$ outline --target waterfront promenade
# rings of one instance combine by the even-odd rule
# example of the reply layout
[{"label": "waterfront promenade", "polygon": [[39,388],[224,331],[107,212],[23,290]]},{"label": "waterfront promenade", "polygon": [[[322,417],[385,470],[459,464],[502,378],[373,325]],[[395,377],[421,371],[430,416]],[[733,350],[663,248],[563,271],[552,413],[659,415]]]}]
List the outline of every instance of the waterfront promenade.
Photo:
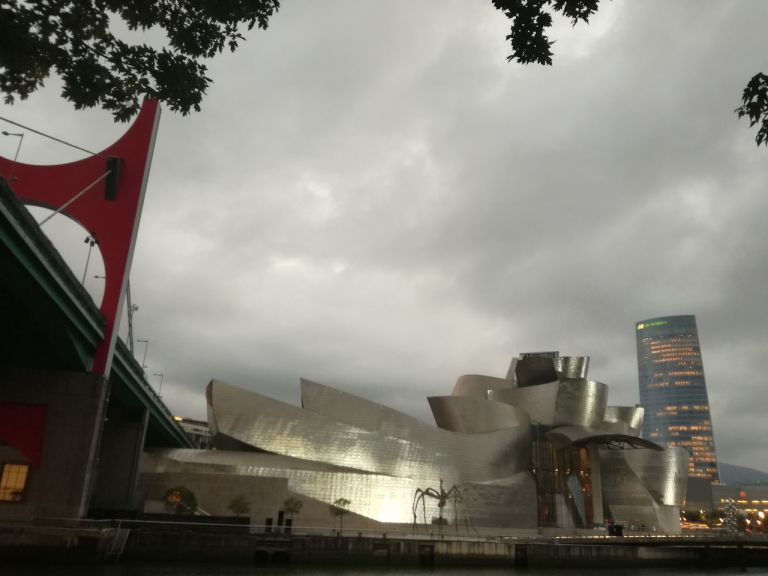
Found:
[{"label": "waterfront promenade", "polygon": [[86,520],[80,521],[39,522],[5,521],[0,525],[0,561],[33,560],[92,563],[106,561],[134,562],[149,561],[177,561],[182,562],[332,564],[439,566],[463,565],[470,566],[598,566],[609,562],[614,566],[674,566],[679,565],[768,566],[768,540],[764,536],[708,534],[670,536],[638,533],[620,537],[592,534],[561,536],[526,535],[522,536],[458,535],[445,532],[404,531],[395,534],[351,532],[337,533],[303,530],[288,533],[266,532],[260,527],[238,524],[120,520]]}]

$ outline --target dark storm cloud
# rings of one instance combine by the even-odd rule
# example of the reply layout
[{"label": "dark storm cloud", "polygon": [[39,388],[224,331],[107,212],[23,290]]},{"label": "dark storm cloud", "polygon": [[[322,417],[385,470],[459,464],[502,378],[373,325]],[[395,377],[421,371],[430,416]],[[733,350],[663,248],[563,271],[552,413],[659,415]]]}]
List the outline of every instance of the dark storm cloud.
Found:
[{"label": "dark storm cloud", "polygon": [[[558,23],[553,68],[506,64],[506,20],[487,2],[294,2],[286,3],[267,32],[253,34],[237,53],[223,55],[211,63],[212,86],[202,112],[185,118],[163,114],[132,277],[138,337],[150,338],[149,371],[165,374],[164,396],[176,412],[203,416],[202,388],[212,376],[296,403],[299,376],[306,376],[428,419],[425,395],[448,394],[459,373],[505,374],[510,357],[519,351],[549,349],[592,356],[592,376],[610,385],[612,403],[634,404],[638,397],[633,322],[654,315],[694,313],[698,317],[718,448],[724,461],[758,466],[762,457],[762,370],[768,311],[763,305],[766,277],[766,151],[755,149],[750,131],[732,114],[747,79],[764,65],[767,5],[760,2],[611,2],[588,27]],[[103,113],[76,114],[47,91],[11,111],[95,147],[105,146],[121,133]]]}]

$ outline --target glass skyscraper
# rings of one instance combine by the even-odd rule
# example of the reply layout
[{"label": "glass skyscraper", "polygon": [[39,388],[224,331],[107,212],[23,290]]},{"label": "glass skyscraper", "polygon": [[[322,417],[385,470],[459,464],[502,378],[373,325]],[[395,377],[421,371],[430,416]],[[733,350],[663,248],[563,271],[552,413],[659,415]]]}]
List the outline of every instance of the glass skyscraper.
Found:
[{"label": "glass skyscraper", "polygon": [[700,347],[695,316],[691,315],[682,315],[655,318],[635,323],[636,333],[640,402],[646,411],[641,436],[664,446],[677,446],[685,448],[689,453],[689,478],[704,478],[713,483],[719,483],[718,467]]}]

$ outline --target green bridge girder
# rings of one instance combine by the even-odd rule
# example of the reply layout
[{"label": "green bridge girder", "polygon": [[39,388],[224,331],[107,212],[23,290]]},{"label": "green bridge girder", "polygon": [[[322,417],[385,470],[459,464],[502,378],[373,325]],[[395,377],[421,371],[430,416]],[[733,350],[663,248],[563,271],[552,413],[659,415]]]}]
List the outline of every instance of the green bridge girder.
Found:
[{"label": "green bridge girder", "polygon": [[[104,319],[95,304],[28,211],[0,177],[0,327],[0,364],[47,370],[91,371],[95,350],[104,337]],[[177,447],[191,447],[191,443],[160,398],[150,386],[142,369],[123,342],[118,340],[110,376],[110,394],[119,402],[130,407],[144,407],[150,412],[146,444],[154,446]]]}]

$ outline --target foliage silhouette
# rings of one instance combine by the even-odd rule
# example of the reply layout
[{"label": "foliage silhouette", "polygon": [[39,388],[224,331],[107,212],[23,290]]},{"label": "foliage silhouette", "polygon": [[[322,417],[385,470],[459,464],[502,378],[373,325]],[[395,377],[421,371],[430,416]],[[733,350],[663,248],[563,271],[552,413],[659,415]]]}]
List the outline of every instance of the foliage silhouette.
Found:
[{"label": "foliage silhouette", "polygon": [[[132,0],[48,0],[44,2],[0,2],[0,89],[7,105],[17,98],[24,99],[41,87],[53,71],[64,81],[62,96],[80,109],[98,106],[111,112],[116,120],[127,121],[137,112],[144,97],[156,98],[173,110],[185,114],[200,110],[203,97],[211,82],[204,61],[227,49],[234,51],[243,39],[242,28],[267,28],[270,19],[279,8],[279,0],[221,0],[210,2],[181,2],[177,0],[157,0],[151,3]],[[552,65],[552,42],[548,35],[553,13],[560,13],[574,24],[588,21],[598,10],[599,0],[490,0],[510,20],[510,32],[506,37],[512,48],[508,61]],[[742,94],[742,104],[735,111],[740,118],[747,117],[751,127],[759,125],[755,143],[768,145],[768,76],[759,72],[748,83]],[[130,44],[114,33],[121,25],[133,31],[161,30],[166,40],[160,49],[145,43]]]},{"label": "foliage silhouette", "polygon": [[[137,112],[144,97],[157,98],[173,110],[186,114],[192,110],[199,111],[202,99],[210,83],[203,60],[214,56],[227,48],[233,52],[244,38],[240,29],[267,28],[268,20],[279,9],[279,0],[225,0],[192,2],[173,0],[138,2],[134,0],[53,0],[26,2],[0,2],[0,89],[7,105],[17,97],[23,99],[40,88],[54,70],[64,82],[62,96],[73,103],[76,109],[98,106],[111,112],[117,120],[127,121]],[[161,31],[166,41],[157,49],[146,43],[132,44],[118,37],[115,30],[122,26],[134,31]]]},{"label": "foliage silhouette", "polygon": [[290,497],[285,500],[283,504],[283,508],[289,519],[293,520],[293,516],[300,513],[303,507],[303,503],[301,500],[291,497]]},{"label": "foliage silhouette", "polygon": [[340,498],[335,500],[333,505],[329,506],[329,511],[331,515],[337,517],[339,520],[339,535],[341,535],[343,528],[343,516],[349,513],[348,509],[351,504],[351,501],[345,498]]},{"label": "foliage silhouette", "polygon": [[[507,60],[524,64],[535,63],[543,65],[552,65],[551,47],[553,43],[548,37],[548,29],[552,24],[552,13],[559,13],[570,19],[574,26],[581,21],[588,24],[590,18],[598,9],[599,0],[492,0],[493,5],[502,12],[510,21],[510,33],[506,38],[510,43],[512,51]],[[759,72],[748,83],[742,94],[742,104],[735,111],[739,118],[748,117],[751,127],[759,125],[755,139],[757,146],[764,144],[768,145],[768,76]]]}]

